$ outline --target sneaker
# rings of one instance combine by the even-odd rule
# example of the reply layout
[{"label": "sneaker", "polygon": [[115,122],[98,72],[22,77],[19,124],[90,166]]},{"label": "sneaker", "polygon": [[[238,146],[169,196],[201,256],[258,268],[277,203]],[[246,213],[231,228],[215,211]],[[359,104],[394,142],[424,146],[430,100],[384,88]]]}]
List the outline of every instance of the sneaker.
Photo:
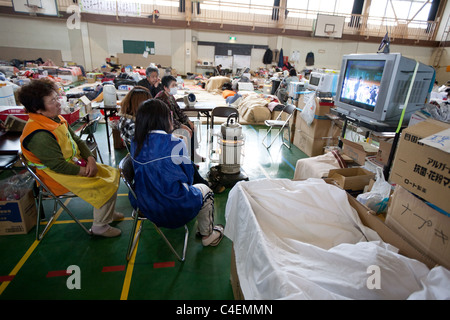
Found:
[{"label": "sneaker", "polygon": [[121,230],[117,228],[109,226],[108,227],[106,230],[106,231],[99,233],[96,232],[91,230],[92,234],[95,235],[109,238],[116,237],[121,235]]},{"label": "sneaker", "polygon": [[224,235],[224,226],[219,224],[219,225],[214,226],[213,231],[210,235],[210,236],[204,239],[202,239],[202,242],[203,246],[217,246],[220,242],[222,239]]},{"label": "sneaker", "polygon": [[117,221],[125,219],[124,218],[124,214],[120,213],[121,212],[114,211],[113,216],[113,221]]}]

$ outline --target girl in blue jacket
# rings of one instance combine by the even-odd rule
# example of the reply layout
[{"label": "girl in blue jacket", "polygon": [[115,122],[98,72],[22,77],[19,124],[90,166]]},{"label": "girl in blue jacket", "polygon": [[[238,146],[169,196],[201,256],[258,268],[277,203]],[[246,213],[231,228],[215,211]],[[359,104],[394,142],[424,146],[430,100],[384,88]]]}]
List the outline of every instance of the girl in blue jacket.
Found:
[{"label": "girl in blue jacket", "polygon": [[173,129],[172,115],[168,107],[162,100],[150,99],[142,103],[136,114],[135,133],[134,138],[131,143],[131,152],[135,174],[135,188],[138,199],[137,204],[144,215],[159,227],[176,228],[183,226],[197,216],[198,226],[198,232],[202,237],[203,246],[217,246],[223,237],[223,225],[214,226],[214,195],[211,189],[205,184],[193,184],[194,168],[188,155],[187,148],[183,140],[175,137],[171,133]]}]

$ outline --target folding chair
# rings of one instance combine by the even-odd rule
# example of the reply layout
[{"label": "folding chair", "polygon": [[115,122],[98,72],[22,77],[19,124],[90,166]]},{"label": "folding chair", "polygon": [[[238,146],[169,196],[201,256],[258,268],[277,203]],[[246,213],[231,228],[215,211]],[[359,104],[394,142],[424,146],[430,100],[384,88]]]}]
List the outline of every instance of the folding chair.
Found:
[{"label": "folding chair", "polygon": [[99,148],[95,138],[94,133],[96,132],[100,118],[100,117],[97,118],[89,121],[89,120],[84,124],[80,130],[79,137],[82,137],[82,135],[87,135],[87,137],[85,141],[88,147],[93,154],[100,159],[100,162],[103,163],[103,162]]},{"label": "folding chair", "polygon": [[215,117],[226,118],[232,114],[236,114],[239,119],[239,113],[237,109],[233,107],[217,107],[212,110],[211,116],[210,127],[208,130],[208,143],[209,147],[208,148],[209,157],[212,162],[217,162],[220,160],[215,158],[214,157],[213,143],[214,144],[213,138],[214,136],[218,136],[218,133],[214,132],[214,126],[215,124],[214,119]]},{"label": "folding chair", "polygon": [[[56,215],[58,203],[69,215],[88,235],[92,235],[92,232],[85,227],[66,206],[63,201],[64,200],[70,198],[75,198],[79,197],[70,192],[60,196],[57,196],[46,186],[35,172],[32,166],[29,165],[27,160],[21,152],[19,152],[19,159],[22,164],[33,177],[35,179],[34,194],[38,211],[37,213],[36,234],[36,240],[40,241],[44,236],[51,225]],[[54,206],[52,215],[48,221],[43,231],[40,234],[40,223],[41,219],[45,217],[43,206],[43,200],[54,200]]]},{"label": "folding chair", "polygon": [[[127,261],[129,261],[138,241],[142,231],[144,221],[147,220],[152,221],[143,216],[138,207],[134,209],[132,214],[133,218],[133,225],[131,234],[126,256]],[[119,162],[119,169],[121,177],[133,197],[137,201],[137,196],[134,190],[134,171],[132,159],[129,153]],[[183,246],[182,256],[179,255],[175,250],[160,228],[156,224],[152,222],[156,230],[164,240],[170,249],[180,262],[184,262],[187,246],[189,231],[186,225],[184,225],[185,231],[184,248]],[[139,228],[136,233],[137,224],[140,219],[142,222]]]},{"label": "folding chair", "polygon": [[[263,144],[267,149],[271,147],[276,138],[281,134],[281,138],[284,146],[290,149],[291,147],[291,131],[289,121],[293,115],[296,108],[294,105],[288,104],[283,109],[275,120],[265,120],[265,125],[269,127],[269,129],[266,134],[262,140]],[[265,142],[269,134],[274,128],[279,129],[278,134],[272,139],[271,137],[271,142],[267,145]],[[289,145],[284,141],[283,134],[286,127],[288,130]],[[281,120],[282,116],[285,112],[288,116],[286,120]]]}]

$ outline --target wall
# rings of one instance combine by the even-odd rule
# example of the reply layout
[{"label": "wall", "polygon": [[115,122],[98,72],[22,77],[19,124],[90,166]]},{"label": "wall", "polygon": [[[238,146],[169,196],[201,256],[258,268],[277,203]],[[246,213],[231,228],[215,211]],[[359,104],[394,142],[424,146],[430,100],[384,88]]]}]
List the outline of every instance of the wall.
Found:
[{"label": "wall", "polygon": [[[306,54],[310,51],[314,52],[315,58],[315,67],[324,68],[339,69],[342,55],[350,53],[373,53],[379,48],[375,43],[332,40],[325,38],[303,38],[297,37],[236,33],[170,28],[154,28],[142,26],[116,25],[82,22],[81,29],[69,30],[64,20],[40,19],[33,17],[20,17],[2,16],[0,20],[0,29],[9,31],[0,33],[2,46],[21,48],[50,49],[61,50],[63,61],[72,61],[84,65],[87,70],[100,67],[108,56],[122,53],[122,40],[146,40],[155,42],[155,47],[157,55],[172,55],[172,67],[182,74],[196,71],[196,60],[210,57],[202,57],[206,52],[191,40],[194,35],[198,41],[229,42],[229,36],[236,36],[235,43],[267,45],[272,49],[283,49],[285,55],[291,55],[293,50],[300,51],[300,59],[295,68],[300,70],[304,68]],[[404,55],[426,64],[433,64],[435,52],[438,48],[421,47],[420,42],[415,46],[402,46],[394,43],[391,46],[391,52],[400,52]],[[446,70],[446,66],[450,65],[448,47],[443,52],[440,65],[444,67],[437,69],[437,80],[442,83],[450,79],[450,75]],[[251,68],[255,69],[262,66],[261,51],[252,57]],[[29,57],[34,60],[39,57]],[[151,62],[151,54],[148,61]]]},{"label": "wall", "polygon": [[[0,20],[1,39],[0,42],[2,46],[8,47],[40,49],[61,50],[62,58],[64,61],[68,61],[72,60],[72,55],[69,31],[65,24],[58,21],[42,19],[38,19],[33,17],[22,18],[18,18],[6,16],[2,16]],[[40,57],[30,57],[30,59],[36,59]]]}]

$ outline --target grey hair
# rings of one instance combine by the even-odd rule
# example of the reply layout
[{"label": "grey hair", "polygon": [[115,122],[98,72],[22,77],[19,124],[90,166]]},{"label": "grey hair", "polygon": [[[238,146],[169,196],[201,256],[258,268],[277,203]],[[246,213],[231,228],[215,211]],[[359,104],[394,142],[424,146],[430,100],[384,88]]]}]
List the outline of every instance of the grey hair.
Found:
[{"label": "grey hair", "polygon": [[151,73],[156,72],[159,76],[159,69],[158,69],[154,67],[148,67],[146,70],[146,76],[149,77]]}]

